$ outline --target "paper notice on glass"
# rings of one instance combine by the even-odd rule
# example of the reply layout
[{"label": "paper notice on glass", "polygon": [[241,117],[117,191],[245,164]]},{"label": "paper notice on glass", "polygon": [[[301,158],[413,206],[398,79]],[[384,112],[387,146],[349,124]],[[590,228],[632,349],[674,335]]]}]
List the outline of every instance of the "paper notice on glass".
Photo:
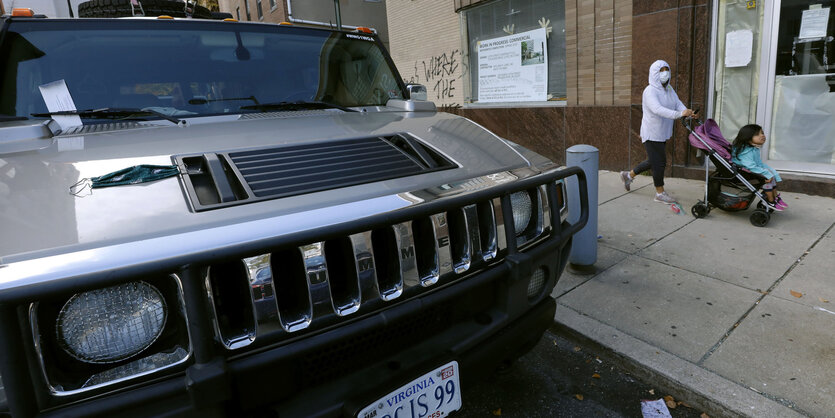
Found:
[{"label": "paper notice on glass", "polygon": [[798,37],[800,39],[821,38],[827,36],[826,30],[827,30],[830,8],[816,8],[818,9],[803,10],[800,31]]},{"label": "paper notice on glass", "polygon": [[477,48],[478,60],[478,102],[501,102],[546,101],[548,80],[547,37],[546,29],[542,28],[530,31],[478,42]]},{"label": "paper notice on glass", "polygon": [[[73,111],[77,110],[64,79],[39,86],[43,98],[49,112],[69,111]],[[63,131],[71,127],[83,125],[78,115],[53,115],[52,117],[60,126]]]},{"label": "paper notice on glass", "polygon": [[753,34],[751,30],[738,30],[726,33],[725,54],[725,67],[743,67],[748,65],[751,61],[753,44]]}]

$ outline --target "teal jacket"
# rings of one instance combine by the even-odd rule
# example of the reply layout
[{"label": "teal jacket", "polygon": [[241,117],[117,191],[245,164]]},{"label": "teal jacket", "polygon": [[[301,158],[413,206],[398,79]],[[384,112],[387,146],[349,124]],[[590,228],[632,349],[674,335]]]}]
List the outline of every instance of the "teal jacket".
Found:
[{"label": "teal jacket", "polygon": [[774,177],[776,181],[780,182],[782,180],[779,174],[774,169],[762,162],[759,148],[751,146],[747,146],[740,150],[738,154],[734,154],[732,160],[738,166],[743,167],[753,173],[761,175],[768,179],[769,178]]}]

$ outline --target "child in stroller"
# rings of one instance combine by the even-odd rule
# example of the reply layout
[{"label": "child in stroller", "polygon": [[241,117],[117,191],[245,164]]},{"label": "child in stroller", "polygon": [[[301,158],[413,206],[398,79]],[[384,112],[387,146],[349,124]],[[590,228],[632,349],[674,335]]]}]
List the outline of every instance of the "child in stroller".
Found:
[{"label": "child in stroller", "polygon": [[[693,146],[706,152],[709,158],[705,158],[705,195],[704,200],[699,200],[691,209],[691,213],[697,218],[703,218],[710,212],[711,206],[727,211],[739,211],[747,209],[751,204],[755,197],[759,198],[756,210],[750,215],[749,219],[752,224],[759,227],[765,226],[770,220],[771,213],[782,209],[775,206],[776,202],[768,199],[760,190],[766,182],[766,178],[761,175],[750,172],[743,167],[738,167],[732,160],[732,146],[722,135],[717,123],[711,119],[707,119],[703,124],[696,120],[698,126],[692,127],[693,119],[682,119],[683,123],[690,133],[689,141]],[[712,161],[717,170],[713,173],[709,174],[709,161]]]},{"label": "child in stroller", "polygon": [[761,161],[759,148],[765,143],[765,136],[761,126],[754,124],[750,124],[742,127],[733,143],[732,150],[732,161],[738,166],[743,168],[752,173],[760,175],[765,179],[762,187],[765,195],[768,202],[774,204],[777,211],[781,211],[787,208],[788,206],[776,191],[777,183],[782,181],[780,175],[772,168]]}]

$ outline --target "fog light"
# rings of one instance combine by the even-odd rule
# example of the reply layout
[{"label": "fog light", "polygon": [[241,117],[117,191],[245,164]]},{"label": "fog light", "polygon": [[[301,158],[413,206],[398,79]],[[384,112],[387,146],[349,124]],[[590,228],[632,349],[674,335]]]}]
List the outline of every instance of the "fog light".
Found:
[{"label": "fog light", "polygon": [[529,299],[533,299],[539,296],[542,292],[545,286],[547,279],[547,272],[545,268],[541,267],[533,272],[529,280],[527,291],[527,295]]},{"label": "fog light", "polygon": [[532,206],[532,202],[530,196],[527,191],[523,191],[512,193],[510,196],[514,222],[514,229],[517,236],[523,234],[527,228],[531,218]]},{"label": "fog light", "polygon": [[58,339],[63,349],[73,357],[84,362],[97,363],[110,363],[130,358],[150,346],[162,334],[167,316],[167,309],[161,293],[153,286],[145,282],[138,281],[73,295],[64,305],[58,315],[56,330]]},{"label": "fog light", "polygon": [[123,378],[139,375],[145,373],[150,373],[170,365],[181,361],[187,357],[188,353],[181,347],[177,347],[170,353],[163,352],[157,353],[147,357],[137,359],[109,370],[93,375],[84,383],[82,387],[89,387]]}]

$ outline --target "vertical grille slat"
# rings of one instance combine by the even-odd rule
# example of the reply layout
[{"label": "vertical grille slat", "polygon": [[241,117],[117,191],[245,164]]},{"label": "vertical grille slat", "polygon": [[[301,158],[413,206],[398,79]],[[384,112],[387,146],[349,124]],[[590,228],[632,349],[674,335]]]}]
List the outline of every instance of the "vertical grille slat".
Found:
[{"label": "vertical grille slat", "polygon": [[489,261],[496,257],[498,249],[496,225],[496,218],[492,201],[479,202],[476,206],[480,242],[481,256],[484,261]]},{"label": "vertical grille slat", "polygon": [[397,251],[400,261],[400,274],[405,288],[411,288],[420,284],[418,273],[417,264],[416,250],[414,242],[412,227],[412,222],[393,224],[397,246]]},{"label": "vertical grille slat", "polygon": [[438,253],[439,273],[442,276],[451,273],[453,270],[453,264],[450,246],[450,237],[446,213],[440,214],[436,214],[431,217],[437,244]]},{"label": "vertical grille slat", "polygon": [[497,252],[507,249],[506,233],[505,228],[504,221],[503,208],[501,198],[496,198],[491,200],[492,202],[495,222],[497,242]]},{"label": "vertical grille slat", "polygon": [[249,276],[246,265],[243,260],[212,265],[206,270],[206,279],[216,326],[222,344],[231,349],[238,348],[248,345],[253,341],[256,335],[256,327],[254,310],[249,289]]},{"label": "vertical grille slat", "polygon": [[298,247],[303,259],[306,279],[312,307],[311,322],[313,318],[323,317],[333,312],[331,292],[330,289],[330,276],[324,253],[324,242],[318,242]]},{"label": "vertical grille slat", "polygon": [[324,247],[324,254],[328,272],[328,277],[332,307],[335,313],[340,316],[350,315],[359,309],[362,298],[357,268],[354,263],[354,248],[350,238],[345,237],[325,242]]},{"label": "vertical grille slat", "polygon": [[311,322],[313,313],[310,291],[308,286],[307,273],[300,248],[291,248],[272,253],[270,265],[273,273],[273,280],[278,308],[278,317],[283,328],[288,332],[294,332],[306,328]]},{"label": "vertical grille slat", "polygon": [[435,228],[431,217],[417,219],[412,222],[412,226],[419,281],[422,286],[427,287],[437,283],[440,277],[439,251]]},{"label": "vertical grille slat", "polygon": [[378,289],[381,299],[388,301],[398,298],[403,293],[403,281],[401,273],[400,260],[398,252],[398,243],[393,226],[374,230],[371,235],[372,247]]},{"label": "vertical grille slat", "polygon": [[377,276],[372,249],[372,231],[367,231],[362,233],[354,234],[349,237],[352,245],[354,267],[355,267],[360,288],[361,299],[360,303],[373,300],[378,296],[377,289]]},{"label": "vertical grille slat", "polygon": [[271,254],[265,254],[255,257],[251,257],[243,260],[247,266],[250,274],[249,281],[250,291],[255,312],[256,328],[257,334],[273,332],[283,329],[277,322],[278,316],[278,309],[271,265]]},{"label": "vertical grille slat", "polygon": [[472,204],[466,206],[463,208],[468,236],[468,239],[470,247],[470,252],[469,254],[471,262],[476,261],[475,259],[481,257],[482,250],[481,243],[482,245],[481,232],[479,226],[479,216],[476,204]]},{"label": "vertical grille slat", "polygon": [[460,208],[446,212],[449,234],[450,248],[453,270],[457,273],[463,273],[469,269],[471,262],[471,243],[464,209]]}]

